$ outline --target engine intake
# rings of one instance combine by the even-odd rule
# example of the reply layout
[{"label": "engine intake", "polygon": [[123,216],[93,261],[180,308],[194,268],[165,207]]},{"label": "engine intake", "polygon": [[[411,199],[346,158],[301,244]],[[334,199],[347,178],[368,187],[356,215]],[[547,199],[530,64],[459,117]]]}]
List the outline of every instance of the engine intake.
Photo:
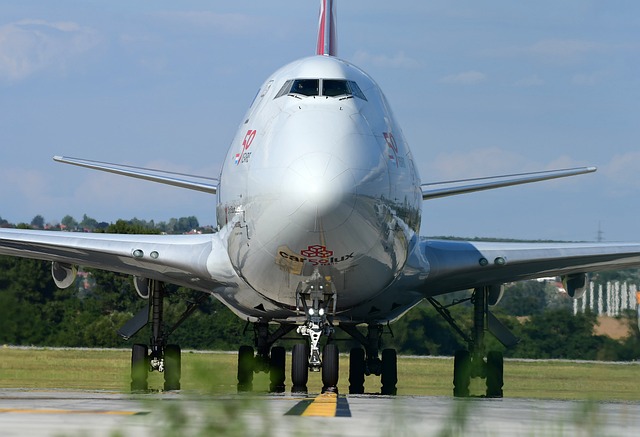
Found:
[{"label": "engine intake", "polygon": [[51,271],[53,279],[57,287],[61,289],[65,289],[71,286],[74,282],[76,278],[77,274],[77,267],[73,265],[54,261],[51,267]]},{"label": "engine intake", "polygon": [[576,299],[583,297],[588,286],[589,282],[586,273],[576,273],[578,274],[573,274],[562,276],[562,282],[565,289],[567,293],[571,298]]}]

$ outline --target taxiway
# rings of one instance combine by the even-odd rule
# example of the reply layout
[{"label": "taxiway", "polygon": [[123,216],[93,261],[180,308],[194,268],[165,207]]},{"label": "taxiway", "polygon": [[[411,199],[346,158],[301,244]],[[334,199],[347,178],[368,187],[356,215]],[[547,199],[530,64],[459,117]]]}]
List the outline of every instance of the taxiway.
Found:
[{"label": "taxiway", "polygon": [[30,435],[34,437],[59,435],[124,436],[189,435],[303,435],[308,432],[317,435],[379,436],[386,435],[538,435],[595,435],[626,436],[636,435],[640,425],[640,403],[601,403],[522,399],[456,399],[448,397],[435,397],[348,395],[252,395],[206,396],[179,392],[136,395],[97,391],[36,390],[0,389],[0,435],[7,437]]}]

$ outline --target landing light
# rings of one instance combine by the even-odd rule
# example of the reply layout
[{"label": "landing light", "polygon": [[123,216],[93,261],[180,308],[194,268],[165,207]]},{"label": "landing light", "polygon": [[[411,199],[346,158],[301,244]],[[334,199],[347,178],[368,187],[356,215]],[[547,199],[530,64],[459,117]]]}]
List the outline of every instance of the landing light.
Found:
[{"label": "landing light", "polygon": [[323,308],[320,308],[319,311],[319,315],[322,316],[323,316],[325,312]]},{"label": "landing light", "polygon": [[313,316],[315,313],[314,309],[312,308],[310,308],[308,312],[310,316]]}]

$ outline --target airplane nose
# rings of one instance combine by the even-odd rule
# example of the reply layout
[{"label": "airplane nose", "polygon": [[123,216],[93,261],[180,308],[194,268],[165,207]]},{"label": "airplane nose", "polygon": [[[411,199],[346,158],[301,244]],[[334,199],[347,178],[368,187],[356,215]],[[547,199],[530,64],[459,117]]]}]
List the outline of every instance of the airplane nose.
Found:
[{"label": "airplane nose", "polygon": [[323,152],[310,152],[293,161],[284,172],[280,191],[281,195],[282,214],[294,224],[307,231],[329,231],[335,229],[344,223],[352,213],[356,203],[356,182],[351,169],[339,158],[331,153]]}]

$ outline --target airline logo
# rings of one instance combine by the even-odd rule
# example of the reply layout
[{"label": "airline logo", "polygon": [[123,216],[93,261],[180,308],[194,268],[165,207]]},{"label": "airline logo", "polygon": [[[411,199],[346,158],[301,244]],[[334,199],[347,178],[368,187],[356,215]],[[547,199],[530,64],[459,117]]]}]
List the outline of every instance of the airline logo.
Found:
[{"label": "airline logo", "polygon": [[307,250],[303,250],[299,253],[304,256],[310,258],[328,258],[333,255],[333,251],[327,250],[326,246],[318,245],[314,245],[312,246],[308,246]]},{"label": "airline logo", "polygon": [[320,245],[312,245],[300,251],[299,255],[289,250],[285,250],[285,247],[280,247],[278,253],[279,257],[277,263],[288,268],[286,269],[293,272],[296,263],[299,266],[295,270],[301,271],[301,267],[304,262],[309,263],[315,266],[320,266],[335,265],[354,258],[354,252],[339,257],[334,255],[334,251],[328,250],[326,246]]},{"label": "airline logo", "polygon": [[404,158],[398,156],[398,147],[394,135],[390,132],[383,132],[384,138],[388,147],[388,157],[389,161],[395,163],[396,167],[405,167]]},{"label": "airline logo", "polygon": [[239,165],[241,163],[246,163],[249,161],[252,152],[248,150],[252,143],[256,135],[257,130],[248,130],[243,140],[241,152],[235,155],[234,160],[235,165]]}]

